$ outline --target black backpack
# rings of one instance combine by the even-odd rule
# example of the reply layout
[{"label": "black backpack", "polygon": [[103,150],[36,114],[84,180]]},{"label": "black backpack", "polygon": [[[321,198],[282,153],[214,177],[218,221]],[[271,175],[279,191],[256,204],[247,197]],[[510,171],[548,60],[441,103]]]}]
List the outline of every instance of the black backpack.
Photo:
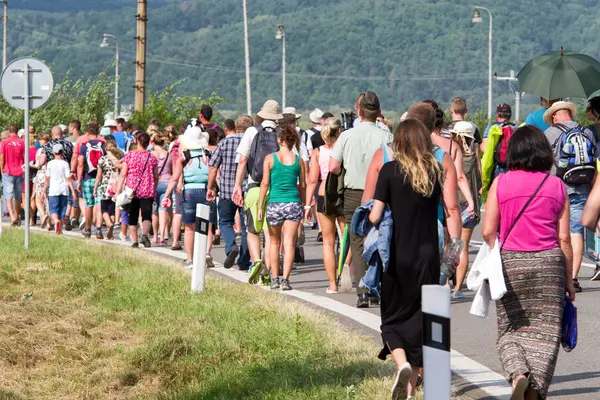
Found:
[{"label": "black backpack", "polygon": [[249,175],[255,182],[260,183],[263,177],[263,167],[266,156],[275,152],[279,151],[279,145],[277,139],[279,131],[279,128],[264,127],[261,126],[256,135],[253,140],[248,157],[247,166]]}]

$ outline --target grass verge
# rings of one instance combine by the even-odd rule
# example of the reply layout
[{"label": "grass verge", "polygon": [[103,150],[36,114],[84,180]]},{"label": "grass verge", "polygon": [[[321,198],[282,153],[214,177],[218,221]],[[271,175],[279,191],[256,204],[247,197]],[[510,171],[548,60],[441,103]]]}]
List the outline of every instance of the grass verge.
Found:
[{"label": "grass verge", "polygon": [[90,241],[33,234],[29,251],[22,250],[22,230],[6,229],[0,239],[0,399],[115,399],[138,398],[177,399],[388,399],[394,366],[377,360],[378,346],[369,339],[345,330],[331,318],[295,301],[245,285],[207,277],[206,292],[195,295],[189,294],[189,277],[179,267],[149,253],[100,245]]}]

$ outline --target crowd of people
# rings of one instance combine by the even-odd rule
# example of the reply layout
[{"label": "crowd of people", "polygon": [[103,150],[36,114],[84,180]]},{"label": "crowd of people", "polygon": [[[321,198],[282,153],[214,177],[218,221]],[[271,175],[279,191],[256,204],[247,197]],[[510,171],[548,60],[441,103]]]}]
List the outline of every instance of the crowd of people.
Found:
[{"label": "crowd of people", "polygon": [[[0,165],[7,216],[15,226],[21,223],[20,203],[25,185],[31,185],[31,223],[56,231],[80,229],[84,238],[111,239],[131,240],[133,247],[171,244],[171,249],[186,251],[185,268],[192,268],[197,204],[210,205],[207,267],[215,266],[210,254],[213,243],[225,240],[225,267],[248,271],[248,282],[269,285],[272,290],[292,290],[290,279],[296,261],[303,259],[304,230],[307,220],[318,226],[324,264],[329,283],[326,294],[338,294],[338,235],[350,226],[350,251],[342,262],[353,271],[358,307],[381,306],[383,348],[379,356],[384,360],[390,353],[398,368],[392,391],[392,399],[413,399],[422,362],[421,286],[431,284],[452,285],[452,297],[460,298],[469,263],[469,240],[483,217],[483,237],[491,248],[499,237],[508,293],[497,302],[498,324],[497,350],[516,399],[545,398],[557,360],[565,294],[573,300],[581,289],[577,279],[582,260],[584,226],[595,231],[600,215],[600,183],[595,182],[600,122],[600,98],[591,99],[587,111],[593,125],[584,128],[574,121],[577,107],[568,101],[541,99],[542,109],[530,115],[521,127],[511,122],[512,110],[506,103],[497,107],[496,120],[481,133],[475,124],[466,121],[467,103],[464,98],[453,98],[448,116],[433,99],[411,105],[392,134],[391,123],[383,117],[379,99],[373,91],[359,94],[354,107],[358,118],[349,122],[315,108],[309,115],[312,128],[303,131],[298,122],[301,117],[293,107],[282,110],[276,101],[268,100],[254,118],[246,114],[224,122],[223,128],[213,122],[213,109],[203,104],[198,115],[181,127],[165,126],[155,119],[144,130],[121,119],[105,121],[103,129],[94,121],[88,122],[82,135],[80,121],[54,127],[50,134],[31,131],[30,165],[24,166],[24,134],[11,124],[1,137]],[[440,273],[440,260],[447,243],[462,240],[463,246],[449,279]],[[23,168],[31,168],[31,182],[23,182]],[[599,267],[592,279],[600,279]]]}]

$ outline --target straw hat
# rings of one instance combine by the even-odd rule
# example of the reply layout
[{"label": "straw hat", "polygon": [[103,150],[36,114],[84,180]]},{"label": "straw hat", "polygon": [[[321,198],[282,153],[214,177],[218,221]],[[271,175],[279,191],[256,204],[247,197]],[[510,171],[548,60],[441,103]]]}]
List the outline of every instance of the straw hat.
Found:
[{"label": "straw hat", "polygon": [[280,120],[284,117],[282,116],[279,104],[274,100],[267,100],[261,109],[257,114],[260,117],[266,120],[276,121]]},{"label": "straw hat", "polygon": [[316,109],[312,111],[309,115],[311,122],[315,123],[319,123],[323,120],[322,119],[324,112],[321,110],[317,108]]},{"label": "straw hat", "polygon": [[205,148],[208,144],[208,140],[209,138],[207,133],[203,132],[201,128],[196,126],[194,127],[189,127],[185,132],[179,139],[182,146],[183,147],[188,150],[195,150]]},{"label": "straw hat", "polygon": [[563,101],[559,101],[555,103],[550,107],[546,111],[543,117],[544,121],[547,125],[552,126],[553,124],[553,117],[556,112],[563,110],[569,110],[572,117],[576,117],[576,105],[570,102]]},{"label": "straw hat", "polygon": [[302,116],[302,114],[297,114],[297,112],[296,108],[292,107],[287,107],[283,110],[282,114],[290,114],[294,115],[296,119],[300,119]]}]

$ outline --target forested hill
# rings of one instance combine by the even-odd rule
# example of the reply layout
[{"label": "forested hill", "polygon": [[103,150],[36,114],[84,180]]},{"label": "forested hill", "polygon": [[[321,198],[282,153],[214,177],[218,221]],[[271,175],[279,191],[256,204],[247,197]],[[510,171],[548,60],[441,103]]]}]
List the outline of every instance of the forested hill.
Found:
[{"label": "forested hill", "polygon": [[[485,102],[487,90],[488,15],[482,11],[483,23],[472,24],[474,2],[464,0],[248,0],[249,9],[253,99],[255,109],[268,97],[281,97],[281,41],[274,40],[277,24],[285,24],[287,42],[288,104],[301,108],[334,105],[349,106],[358,92],[369,89],[379,92],[385,109],[399,109],[412,101],[432,97],[446,103],[454,95],[465,95],[475,104]],[[148,82],[151,89],[161,89],[183,78],[188,81],[177,90],[194,94],[216,90],[221,95],[230,99],[229,107],[244,110],[245,106],[242,0],[149,0],[148,43]],[[9,59],[31,54],[52,64],[56,75],[86,76],[111,67],[114,57],[114,50],[99,47],[103,32],[119,36],[121,47],[122,99],[129,102],[133,100],[136,0],[12,0],[9,21]],[[483,0],[481,5],[491,8],[494,18],[494,71],[506,76],[512,68],[517,71],[532,57],[551,49],[564,48],[600,57],[598,0],[577,0],[577,4],[531,0],[506,0],[502,2]],[[508,97],[508,86],[498,81],[495,85],[495,94]]]}]

